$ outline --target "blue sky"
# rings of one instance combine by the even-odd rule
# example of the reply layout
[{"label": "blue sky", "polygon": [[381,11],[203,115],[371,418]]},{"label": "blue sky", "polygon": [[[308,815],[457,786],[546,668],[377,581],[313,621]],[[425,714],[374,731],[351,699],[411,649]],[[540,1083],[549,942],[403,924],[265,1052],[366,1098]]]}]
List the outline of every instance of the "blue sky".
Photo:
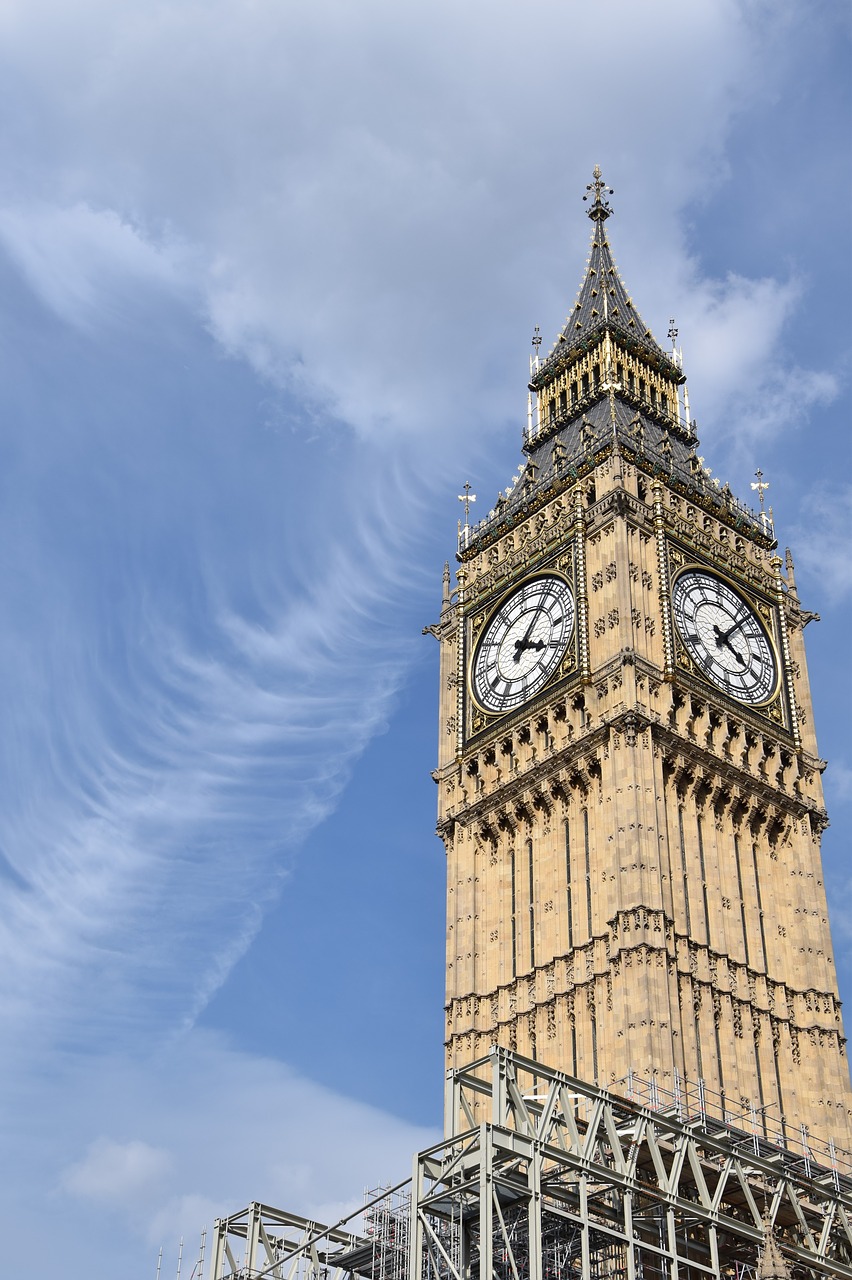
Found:
[{"label": "blue sky", "polygon": [[440,1124],[442,1078],[443,852],[433,833],[437,645],[420,630],[437,616],[443,560],[452,556],[460,486],[469,478],[485,510],[518,467],[532,325],[552,340],[577,293],[591,229],[580,198],[596,161],[615,190],[611,240],[626,283],[659,340],[676,316],[704,458],[744,498],[756,466],[765,471],[781,544],[793,546],[803,603],[823,616],[806,634],[832,827],[823,848],[842,994],[852,992],[852,893],[846,855],[852,803],[848,660],[850,615],[850,20],[845,4],[750,0],[420,3],[252,0],[6,0],[0,15],[0,746],[0,886],[4,1258],[9,1269],[98,1280],[116,1273],[153,1278],[162,1243],[165,1276],[175,1271],[178,1240],[253,1199],[332,1217],[367,1185],[398,1178]]}]

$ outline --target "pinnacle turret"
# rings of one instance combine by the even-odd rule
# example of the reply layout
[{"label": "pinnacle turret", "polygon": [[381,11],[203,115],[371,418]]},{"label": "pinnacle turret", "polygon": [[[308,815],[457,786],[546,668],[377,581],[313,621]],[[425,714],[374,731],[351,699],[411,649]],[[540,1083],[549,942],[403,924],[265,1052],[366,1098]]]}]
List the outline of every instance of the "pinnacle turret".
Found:
[{"label": "pinnacle turret", "polygon": [[771,1223],[767,1216],[763,1221],[764,1237],[764,1243],[761,1253],[757,1273],[757,1280],[789,1280],[790,1273],[776,1240]]}]

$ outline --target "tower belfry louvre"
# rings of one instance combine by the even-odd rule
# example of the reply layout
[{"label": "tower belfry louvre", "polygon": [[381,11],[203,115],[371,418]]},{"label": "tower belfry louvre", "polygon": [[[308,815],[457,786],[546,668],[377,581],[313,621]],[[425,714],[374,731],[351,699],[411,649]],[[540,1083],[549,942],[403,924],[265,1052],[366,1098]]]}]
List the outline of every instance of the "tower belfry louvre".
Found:
[{"label": "tower belfry louvre", "polygon": [[802,636],[805,623],[788,554],[785,574],[767,515],[753,513],[709,475],[697,450],[679,354],[665,352],[644,324],[619,274],[607,236],[608,192],[597,169],[589,194],[594,236],[578,299],[548,356],[534,367],[529,388],[537,403],[523,442],[526,463],[516,482],[459,548],[458,592],[445,598],[439,631],[442,644],[438,830],[448,850],[447,1066],[460,1069],[497,1044],[620,1093],[635,1074],[670,1091],[699,1080],[731,1112],[773,1112],[787,1124],[849,1148],[852,1101],[820,859],[820,837],[826,820]]},{"label": "tower belfry louvre", "polygon": [[440,620],[426,629],[440,641],[438,824],[447,859],[445,1137],[414,1157],[412,1179],[368,1194],[366,1204],[332,1226],[257,1201],[214,1224],[211,1276],[220,1280],[852,1280],[852,1098],[819,853],[825,813],[802,635],[810,614],[800,606],[790,553],[781,562],[759,472],[760,512],[754,513],[712,477],[699,456],[680,354],[664,351],[645,326],[619,274],[606,234],[610,192],[597,169],[587,191],[594,235],[577,301],[549,353],[532,364],[523,468],[479,525],[469,526],[470,485],[465,483],[456,588],[445,565]]}]

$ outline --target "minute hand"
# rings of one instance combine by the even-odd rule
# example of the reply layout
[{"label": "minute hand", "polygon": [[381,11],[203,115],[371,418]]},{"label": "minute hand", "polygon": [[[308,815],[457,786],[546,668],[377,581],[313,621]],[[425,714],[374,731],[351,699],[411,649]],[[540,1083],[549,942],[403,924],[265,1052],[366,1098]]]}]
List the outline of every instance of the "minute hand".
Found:
[{"label": "minute hand", "polygon": [[530,643],[530,638],[536,623],[543,610],[543,606],[539,606],[534,613],[531,621],[523,638],[515,641],[515,652],[513,656],[514,662],[519,662],[521,653],[528,648],[536,647],[537,648],[543,647],[543,641],[534,645]]}]

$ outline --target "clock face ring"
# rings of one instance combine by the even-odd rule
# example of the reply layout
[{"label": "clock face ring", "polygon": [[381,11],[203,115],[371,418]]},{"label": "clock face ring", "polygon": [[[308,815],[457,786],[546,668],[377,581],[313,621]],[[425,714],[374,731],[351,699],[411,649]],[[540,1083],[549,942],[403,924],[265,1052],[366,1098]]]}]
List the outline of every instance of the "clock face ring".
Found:
[{"label": "clock face ring", "polygon": [[567,582],[556,575],[543,575],[526,581],[501,603],[487,623],[475,651],[471,671],[470,688],[476,702],[487,712],[505,712],[523,704],[543,687],[558,667],[568,648],[574,630],[575,614],[574,596]]},{"label": "clock face ring", "polygon": [[715,574],[695,568],[682,571],[675,580],[672,591],[672,608],[675,624],[685,649],[701,672],[718,687],[737,701],[756,706],[770,701],[777,691],[778,665],[773,647],[766,629],[751,605],[727,582]]}]

